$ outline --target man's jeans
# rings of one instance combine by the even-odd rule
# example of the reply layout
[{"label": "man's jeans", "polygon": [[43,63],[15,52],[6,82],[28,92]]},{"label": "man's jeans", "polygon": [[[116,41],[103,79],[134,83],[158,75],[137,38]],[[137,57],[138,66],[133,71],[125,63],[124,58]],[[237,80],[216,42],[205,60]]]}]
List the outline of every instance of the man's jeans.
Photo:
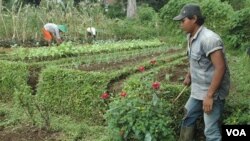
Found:
[{"label": "man's jeans", "polygon": [[203,110],[203,102],[202,100],[198,100],[191,97],[190,97],[187,102],[185,106],[185,115],[182,121],[182,127],[195,127],[196,122],[199,117],[203,114],[204,122],[205,124],[205,128],[204,133],[206,137],[206,141],[221,141],[221,118],[224,106],[225,100],[220,100],[219,98],[213,102],[213,107],[212,111],[208,114],[204,113]]}]

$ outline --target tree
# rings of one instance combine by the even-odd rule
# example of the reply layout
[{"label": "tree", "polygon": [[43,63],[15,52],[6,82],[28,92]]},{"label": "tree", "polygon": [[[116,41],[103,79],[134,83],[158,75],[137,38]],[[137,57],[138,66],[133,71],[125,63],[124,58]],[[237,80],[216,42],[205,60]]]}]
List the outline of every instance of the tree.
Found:
[{"label": "tree", "polygon": [[134,18],[136,15],[137,11],[136,0],[128,0],[127,9],[127,18]]}]

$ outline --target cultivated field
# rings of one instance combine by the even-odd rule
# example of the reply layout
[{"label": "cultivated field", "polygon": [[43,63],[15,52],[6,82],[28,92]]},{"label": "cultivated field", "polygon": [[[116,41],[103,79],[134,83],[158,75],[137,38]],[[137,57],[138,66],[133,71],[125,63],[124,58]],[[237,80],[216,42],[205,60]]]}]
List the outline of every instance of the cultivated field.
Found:
[{"label": "cultivated field", "polygon": [[[49,47],[24,48],[22,47],[1,49],[0,61],[1,73],[0,71],[1,81],[0,90],[1,96],[0,121],[0,140],[34,140],[38,141],[47,140],[89,140],[93,141],[108,140],[118,140],[122,139],[131,140],[140,140],[141,137],[150,136],[157,140],[177,140],[178,130],[183,110],[183,106],[189,95],[189,88],[185,89],[183,95],[174,103],[173,101],[184,88],[182,82],[188,69],[188,62],[185,48],[178,46],[170,46],[165,43],[155,39],[153,40],[128,40],[113,42],[97,42],[91,45],[75,45],[71,42],[64,43],[59,46]],[[234,99],[230,99],[231,102],[227,105],[225,123],[237,123],[249,121],[249,116],[242,117],[235,117],[243,111],[247,111],[247,103],[248,99],[239,103],[233,103]],[[229,56],[233,76],[237,71],[235,65],[237,61],[248,60],[247,56],[239,58]],[[241,90],[243,95],[248,96],[246,92],[237,86],[238,77],[233,80],[232,94],[236,94]],[[239,113],[234,113],[234,109],[230,109],[231,106],[244,106],[237,109]],[[197,134],[198,139],[203,141],[203,134]],[[198,125],[198,129],[203,128],[203,124],[201,120]],[[240,81],[249,81],[241,77]],[[230,96],[235,98],[235,95]]]}]

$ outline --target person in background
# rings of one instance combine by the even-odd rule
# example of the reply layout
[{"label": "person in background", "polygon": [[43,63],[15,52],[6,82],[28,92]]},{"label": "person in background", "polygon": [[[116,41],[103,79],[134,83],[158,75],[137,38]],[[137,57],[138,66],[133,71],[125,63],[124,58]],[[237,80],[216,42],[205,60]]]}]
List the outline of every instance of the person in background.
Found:
[{"label": "person in background", "polygon": [[194,134],[196,122],[199,117],[203,116],[204,123],[205,125],[204,134],[206,138],[206,141],[222,141],[221,130],[221,120],[225,102],[225,99],[229,93],[230,83],[230,78],[229,69],[227,64],[223,42],[219,35],[203,26],[205,19],[202,15],[199,5],[195,4],[186,4],[181,10],[179,15],[173,18],[173,20],[180,21],[180,25],[181,29],[187,33],[187,46],[189,61],[189,71],[186,76],[184,81],[184,85],[191,86],[191,94],[185,105],[185,114],[181,124],[181,128],[179,141],[192,141]]},{"label": "person in background", "polygon": [[52,23],[47,23],[47,25],[46,23],[42,29],[44,40],[48,43],[49,47],[54,39],[55,40],[57,44],[58,45],[62,43],[64,41],[61,38],[60,34],[63,33],[67,32],[67,27],[64,25],[59,25]]},{"label": "person in background", "polygon": [[90,38],[95,39],[96,37],[96,29],[93,27],[88,27],[87,30],[87,37]]}]

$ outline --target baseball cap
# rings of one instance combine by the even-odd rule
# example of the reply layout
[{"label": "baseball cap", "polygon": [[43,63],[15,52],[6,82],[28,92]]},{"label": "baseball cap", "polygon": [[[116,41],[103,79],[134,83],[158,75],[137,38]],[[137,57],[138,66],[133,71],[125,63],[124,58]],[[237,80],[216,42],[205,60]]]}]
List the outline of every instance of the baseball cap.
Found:
[{"label": "baseball cap", "polygon": [[58,25],[58,29],[63,32],[67,32],[67,28],[66,25]]},{"label": "baseball cap", "polygon": [[173,20],[177,20],[178,21],[184,19],[186,17],[191,17],[195,15],[198,17],[202,17],[202,15],[199,5],[195,4],[187,4],[185,5],[184,5],[180,12],[180,14],[173,18]]}]

